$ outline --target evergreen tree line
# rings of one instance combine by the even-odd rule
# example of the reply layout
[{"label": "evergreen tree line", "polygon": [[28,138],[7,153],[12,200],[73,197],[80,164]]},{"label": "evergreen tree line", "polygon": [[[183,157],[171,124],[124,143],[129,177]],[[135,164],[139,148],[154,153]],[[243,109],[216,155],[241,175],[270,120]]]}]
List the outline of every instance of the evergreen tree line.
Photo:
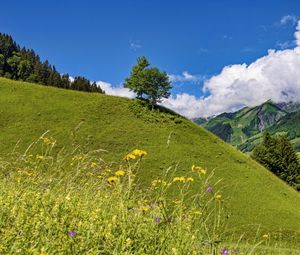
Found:
[{"label": "evergreen tree line", "polygon": [[93,81],[93,83],[84,77],[80,76],[75,77],[72,82],[68,74],[61,75],[56,69],[54,65],[52,65],[46,60],[43,62],[37,54],[31,49],[22,48],[14,41],[12,37],[6,34],[0,33],[0,77],[1,77],[35,83],[62,88],[83,91],[105,93]]},{"label": "evergreen tree line", "polygon": [[257,161],[263,165],[272,172],[300,192],[300,162],[296,152],[288,139],[286,135],[272,136],[268,132],[264,136],[262,143],[256,146],[253,152],[252,157]]}]

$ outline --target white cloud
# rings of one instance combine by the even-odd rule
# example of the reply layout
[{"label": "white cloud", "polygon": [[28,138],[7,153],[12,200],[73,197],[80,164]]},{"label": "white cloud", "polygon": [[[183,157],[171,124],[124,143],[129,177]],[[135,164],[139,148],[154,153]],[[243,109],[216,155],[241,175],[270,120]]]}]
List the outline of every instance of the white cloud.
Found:
[{"label": "white cloud", "polygon": [[188,72],[189,71],[184,71],[183,73],[179,75],[173,74],[169,74],[169,80],[172,82],[188,82],[197,83],[204,80],[205,77],[201,75],[193,75]]},{"label": "white cloud", "polygon": [[203,54],[207,53],[210,51],[206,48],[200,48],[195,52],[200,55]]},{"label": "white cloud", "polygon": [[201,116],[209,116],[226,111],[234,111],[244,106],[254,106],[262,103],[269,99],[279,102],[293,100],[300,101],[300,21],[298,21],[295,37],[296,46],[292,49],[278,50],[269,50],[267,55],[258,59],[249,65],[245,64],[237,64],[224,67],[220,74],[218,74],[205,81],[203,90],[210,95],[206,97],[198,99],[193,95],[181,94],[174,96],[164,101],[164,105],[190,118]]},{"label": "white cloud", "polygon": [[118,87],[113,87],[112,84],[105,82],[101,81],[97,81],[96,84],[103,90],[104,90],[107,95],[120,96],[122,97],[133,98],[135,97],[135,94],[133,92],[126,88],[120,86]]},{"label": "white cloud", "polygon": [[69,76],[69,80],[70,82],[74,82],[75,79],[73,78],[75,77]]},{"label": "white cloud", "polygon": [[232,40],[233,38],[233,37],[225,34],[225,36],[224,34],[222,38],[225,40]]},{"label": "white cloud", "polygon": [[277,42],[276,44],[279,48],[283,50],[286,49],[293,47],[295,47],[295,42],[293,41],[287,41],[283,42]]},{"label": "white cloud", "polygon": [[294,25],[295,24],[296,24],[298,19],[297,16],[293,15],[286,15],[282,17],[280,21],[281,26],[282,25],[285,25],[290,22]]},{"label": "white cloud", "polygon": [[139,42],[135,41],[131,41],[129,47],[131,50],[135,51],[141,48],[142,48],[142,46]]}]

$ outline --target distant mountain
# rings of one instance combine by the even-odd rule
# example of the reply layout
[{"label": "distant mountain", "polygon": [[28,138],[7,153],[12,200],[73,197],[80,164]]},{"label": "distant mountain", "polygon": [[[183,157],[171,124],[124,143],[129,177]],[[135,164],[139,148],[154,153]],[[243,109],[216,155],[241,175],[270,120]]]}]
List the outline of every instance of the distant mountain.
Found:
[{"label": "distant mountain", "polygon": [[275,103],[270,100],[260,105],[252,108],[246,107],[234,113],[223,113],[217,116],[207,120],[203,119],[194,119],[195,122],[201,125],[215,134],[225,141],[235,146],[239,149],[245,152],[251,152],[255,145],[261,141],[263,132],[268,130],[271,134],[280,133],[286,133],[297,150],[300,151],[300,103],[295,103],[291,102],[287,103]]}]

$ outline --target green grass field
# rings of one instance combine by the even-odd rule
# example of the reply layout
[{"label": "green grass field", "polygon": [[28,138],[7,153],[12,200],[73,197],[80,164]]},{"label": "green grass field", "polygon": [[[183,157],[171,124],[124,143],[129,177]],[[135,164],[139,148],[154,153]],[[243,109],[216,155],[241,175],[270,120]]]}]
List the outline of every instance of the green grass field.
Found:
[{"label": "green grass field", "polygon": [[[0,155],[4,161],[10,159],[11,152],[24,152],[29,145],[47,131],[47,137],[52,137],[57,141],[54,154],[64,147],[73,148],[79,144],[83,154],[93,150],[102,149],[99,157],[116,169],[121,164],[123,156],[132,150],[137,148],[145,150],[148,154],[141,163],[138,177],[140,185],[147,187],[151,185],[152,180],[159,178],[164,175],[167,169],[177,176],[189,176],[193,164],[206,168],[209,174],[213,172],[213,177],[209,184],[214,185],[215,189],[222,195],[222,205],[224,212],[224,219],[227,227],[222,230],[224,240],[237,240],[242,234],[244,242],[248,240],[254,240],[266,233],[283,248],[288,248],[295,252],[300,248],[300,198],[299,194],[268,171],[246,156],[195,124],[179,116],[167,112],[152,112],[136,100],[132,100],[104,95],[83,93],[13,81],[1,78],[0,83]],[[190,196],[200,193],[204,188],[196,179],[190,186]],[[176,198],[176,188],[171,188],[168,195]],[[39,149],[34,147],[31,151],[32,154],[41,153]],[[65,168],[63,170],[72,174],[73,168]],[[7,188],[3,180],[1,189]],[[286,254],[293,254],[289,249]],[[2,189],[1,193],[6,194]]]}]

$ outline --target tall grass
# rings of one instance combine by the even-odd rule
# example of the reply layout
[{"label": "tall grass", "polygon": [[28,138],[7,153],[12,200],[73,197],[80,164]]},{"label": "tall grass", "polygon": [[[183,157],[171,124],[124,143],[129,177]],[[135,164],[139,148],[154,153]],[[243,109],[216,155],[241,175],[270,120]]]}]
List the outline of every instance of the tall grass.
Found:
[{"label": "tall grass", "polygon": [[[153,180],[151,187],[141,187],[138,182],[140,161],[147,156],[145,151],[135,150],[113,164],[104,162],[101,158],[101,150],[84,153],[79,146],[54,152],[55,141],[51,138],[43,136],[22,154],[14,153],[0,161],[1,178],[0,185],[0,254],[142,254],[256,254],[256,246],[246,247],[230,244],[226,245],[222,243],[223,223],[223,195],[215,191],[211,181],[212,171],[194,165],[185,176],[175,176],[173,170],[168,169],[163,177]],[[196,178],[200,179],[199,193],[191,196],[190,187]],[[40,154],[30,154],[38,149]],[[268,236],[265,240],[257,244],[266,243]]]}]

